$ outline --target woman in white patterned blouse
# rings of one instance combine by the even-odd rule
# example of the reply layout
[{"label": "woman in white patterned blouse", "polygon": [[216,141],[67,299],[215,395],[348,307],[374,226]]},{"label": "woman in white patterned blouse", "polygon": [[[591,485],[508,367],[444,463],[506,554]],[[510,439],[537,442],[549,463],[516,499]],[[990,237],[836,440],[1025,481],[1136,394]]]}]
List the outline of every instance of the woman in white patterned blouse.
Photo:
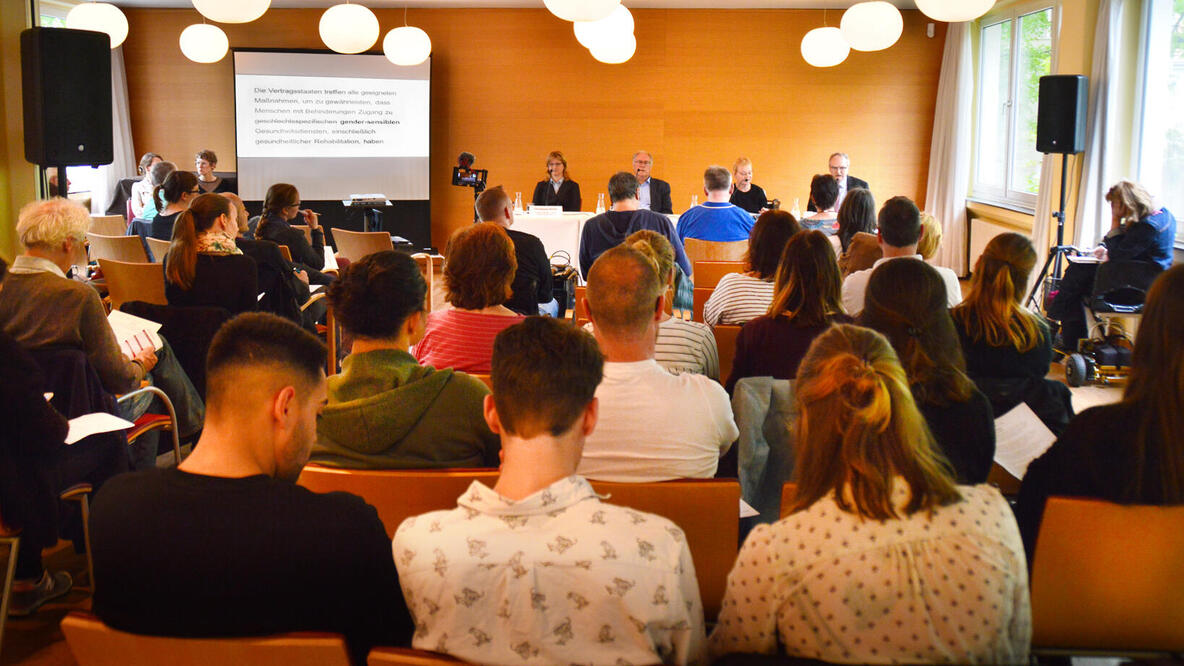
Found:
[{"label": "woman in white patterned blouse", "polygon": [[910,395],[907,379],[889,343],[875,331],[840,324],[817,338],[800,367],[795,391],[801,415],[796,435],[798,488],[787,517],[774,524],[757,526],[746,540],[730,576],[718,624],[709,642],[712,654],[783,652],[833,663],[1019,663],[1027,661],[1031,633],[1027,573],[1022,545],[1012,512],[998,491],[988,486],[957,486]]}]

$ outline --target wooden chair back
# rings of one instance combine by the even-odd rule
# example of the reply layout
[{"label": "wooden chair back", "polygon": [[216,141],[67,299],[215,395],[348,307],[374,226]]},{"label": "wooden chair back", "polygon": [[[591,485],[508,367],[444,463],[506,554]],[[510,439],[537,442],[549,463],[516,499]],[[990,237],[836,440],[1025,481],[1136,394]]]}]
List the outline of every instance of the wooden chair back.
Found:
[{"label": "wooden chair back", "polygon": [[746,264],[742,261],[696,261],[693,265],[694,282],[696,287],[714,289],[723,276],[729,273],[741,273],[746,271]]},{"label": "wooden chair back", "polygon": [[286,261],[292,262],[292,255],[290,250],[288,246],[280,244],[278,247],[282,256],[283,256]]},{"label": "wooden chair back", "polygon": [[996,487],[1006,497],[1018,497],[1021,481],[1015,477],[998,463],[993,463],[988,475],[987,483]]},{"label": "wooden chair back", "polygon": [[89,255],[91,260],[106,259],[125,262],[142,263],[148,263],[148,258],[141,239],[137,236],[114,235],[110,236],[87,232],[87,238],[89,245]]},{"label": "wooden chair back", "polygon": [[628,483],[592,481],[592,486],[600,495],[608,495],[606,502],[662,516],[672,521],[684,531],[694,564],[706,618],[710,621],[716,617],[720,609],[728,575],[732,568],[738,551],[740,486],[736,479],[680,479],[654,483]]},{"label": "wooden chair back", "polygon": [[429,313],[435,310],[436,302],[434,292],[434,278],[436,262],[434,256],[424,253],[416,253],[411,255],[416,262],[425,281],[427,289],[426,292],[426,308]]},{"label": "wooden chair back", "polygon": [[78,666],[154,666],[160,664],[175,666],[205,666],[211,664],[233,664],[253,666],[349,666],[350,662],[344,638],[338,634],[318,633],[295,633],[260,637],[203,639],[137,635],[112,629],[88,613],[73,611],[62,620],[61,629]]},{"label": "wooden chair back", "polygon": [[491,375],[487,374],[483,374],[467,373],[480,380],[492,391],[492,382]]},{"label": "wooden chair back", "polygon": [[1140,652],[1184,652],[1184,597],[1179,586],[1184,577],[1184,506],[1165,507],[1121,505],[1095,500],[1052,497],[1047,502],[1037,541],[1031,579],[1032,645],[1035,652],[1043,648],[1096,651],[1124,654]]},{"label": "wooden chair back", "polygon": [[696,262],[705,261],[742,262],[750,244],[747,239],[743,240],[726,242],[707,241],[691,238],[687,238],[684,242],[684,250],[693,267]]},{"label": "wooden chair back", "polygon": [[715,288],[705,288],[695,287],[693,291],[693,301],[692,320],[700,323],[704,323],[704,308],[705,304],[713,292]]},{"label": "wooden chair back", "polygon": [[330,468],[317,465],[307,465],[298,479],[299,484],[315,492],[345,491],[359,496],[376,508],[389,536],[393,536],[398,527],[406,518],[437,510],[451,509],[457,507],[457,499],[476,479],[492,487],[500,474],[497,469],[471,468],[428,470],[363,470]]},{"label": "wooden chair back", "polygon": [[782,487],[781,501],[780,506],[780,518],[785,518],[789,513],[789,508],[796,492],[796,483],[792,482],[785,482]]},{"label": "wooden chair back", "polygon": [[307,242],[312,246],[312,240],[311,229],[308,225],[292,224],[290,226],[295,229],[301,230],[304,234]]},{"label": "wooden chair back", "polygon": [[332,231],[333,238],[336,243],[338,255],[351,261],[356,261],[367,255],[377,252],[394,250],[390,234],[383,232],[358,232],[337,228]]},{"label": "wooden chair back", "polygon": [[163,263],[164,259],[168,252],[171,245],[169,241],[149,237],[145,239],[152,254],[152,263]]},{"label": "wooden chair back", "polygon": [[129,222],[124,216],[116,215],[91,215],[90,220],[90,224],[87,231],[91,233],[108,236],[122,236],[126,234],[127,229]]},{"label": "wooden chair back", "polygon": [[366,662],[371,666],[384,665],[423,666],[434,666],[442,664],[459,664],[468,663],[444,654],[408,648],[381,647],[371,649]]},{"label": "wooden chair back", "polygon": [[582,327],[590,321],[586,303],[586,286],[578,284],[575,288],[573,315],[574,322],[577,326]]},{"label": "wooden chair back", "polygon": [[713,327],[713,331],[716,341],[718,354],[720,374],[720,380],[726,382],[730,374],[736,353],[736,342],[742,327],[737,325],[718,325]]},{"label": "wooden chair back", "polygon": [[[124,303],[130,301],[140,301],[160,305],[169,305],[165,296],[165,283],[163,267],[159,263],[139,262],[126,262],[100,258],[98,262],[106,282],[111,307],[116,310]],[[128,237],[131,239],[139,243],[139,237]]]}]

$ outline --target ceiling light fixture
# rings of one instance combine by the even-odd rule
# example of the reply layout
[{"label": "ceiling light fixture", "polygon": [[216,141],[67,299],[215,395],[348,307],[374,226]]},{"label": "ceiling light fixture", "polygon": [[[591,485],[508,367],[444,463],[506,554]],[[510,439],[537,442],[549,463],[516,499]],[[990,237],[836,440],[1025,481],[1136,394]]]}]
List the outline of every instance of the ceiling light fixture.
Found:
[{"label": "ceiling light fixture", "polygon": [[319,32],[322,40],[331,50],[345,54],[359,53],[368,49],[375,44],[379,35],[379,22],[374,13],[367,6],[347,3],[331,6],[323,13],[319,23]]},{"label": "ceiling light fixture", "polygon": [[988,12],[994,4],[994,0],[916,0],[917,7],[920,11],[933,20],[953,23],[974,20]]},{"label": "ceiling light fixture", "polygon": [[609,16],[620,3],[620,0],[544,0],[544,4],[551,13],[563,20],[588,22],[601,20]]},{"label": "ceiling light fixture", "polygon": [[202,23],[189,25],[181,32],[179,40],[180,49],[185,56],[192,61],[205,64],[217,62],[223,58],[228,50],[229,42],[225,33],[217,26]]},{"label": "ceiling light fixture", "polygon": [[66,28],[106,33],[110,39],[110,45],[112,49],[119,47],[125,40],[128,34],[129,28],[126,17],[118,7],[105,2],[90,2],[76,5],[67,14],[65,22]]},{"label": "ceiling light fixture", "polygon": [[393,29],[386,34],[383,41],[383,51],[388,60],[397,65],[404,66],[414,66],[423,62],[431,55],[431,40],[427,33],[420,28],[407,25],[407,10],[405,6],[404,26]]},{"label": "ceiling light fixture", "polygon": [[851,48],[860,51],[875,51],[887,49],[898,41],[903,31],[903,19],[899,10],[892,4],[883,0],[873,0],[855,4],[845,11],[841,19],[840,28],[842,35]]},{"label": "ceiling light fixture", "polygon": [[269,7],[271,0],[191,0],[195,9],[209,20],[221,23],[244,23],[254,21],[263,15]]}]

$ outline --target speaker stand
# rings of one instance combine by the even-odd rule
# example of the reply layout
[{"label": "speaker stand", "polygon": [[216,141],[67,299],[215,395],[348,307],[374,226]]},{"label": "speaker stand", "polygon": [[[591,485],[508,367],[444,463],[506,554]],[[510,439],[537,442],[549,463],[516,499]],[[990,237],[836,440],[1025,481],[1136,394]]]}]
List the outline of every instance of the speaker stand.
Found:
[{"label": "speaker stand", "polygon": [[1067,180],[1068,153],[1062,153],[1062,167],[1059,204],[1059,209],[1051,214],[1057,221],[1057,227],[1056,244],[1050,248],[1048,256],[1025,302],[1026,306],[1030,308],[1035,304],[1035,295],[1049,275],[1050,265],[1052,269],[1052,279],[1059,282],[1062,275],[1062,255],[1077,249],[1071,245],[1064,245],[1064,234]]}]

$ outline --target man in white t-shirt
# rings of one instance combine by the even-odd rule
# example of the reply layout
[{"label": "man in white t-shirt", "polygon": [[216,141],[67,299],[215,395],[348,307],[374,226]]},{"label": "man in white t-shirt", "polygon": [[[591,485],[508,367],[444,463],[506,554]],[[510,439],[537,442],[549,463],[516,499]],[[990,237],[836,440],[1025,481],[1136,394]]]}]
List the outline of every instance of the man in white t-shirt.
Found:
[{"label": "man in white t-shirt", "polygon": [[[884,262],[899,258],[924,259],[916,250],[924,230],[920,221],[920,211],[912,200],[902,195],[887,200],[878,214],[878,237],[883,256],[873,264],[872,268],[852,273],[842,283],[842,304],[849,315],[856,316],[862,312],[867,284],[875,268]],[[962,301],[961,290],[957,275],[948,267],[934,266],[946,285],[948,307],[954,307]]]},{"label": "man in white t-shirt", "polygon": [[719,457],[726,452],[738,435],[729,399],[721,384],[701,375],[671,375],[655,361],[655,341],[663,310],[665,292],[653,264],[640,251],[621,245],[602,254],[589,270],[586,303],[595,336],[606,358],[604,377],[596,392],[600,407],[600,424],[587,440],[578,473],[595,480],[648,482],[682,478],[708,478],[715,475]]}]

